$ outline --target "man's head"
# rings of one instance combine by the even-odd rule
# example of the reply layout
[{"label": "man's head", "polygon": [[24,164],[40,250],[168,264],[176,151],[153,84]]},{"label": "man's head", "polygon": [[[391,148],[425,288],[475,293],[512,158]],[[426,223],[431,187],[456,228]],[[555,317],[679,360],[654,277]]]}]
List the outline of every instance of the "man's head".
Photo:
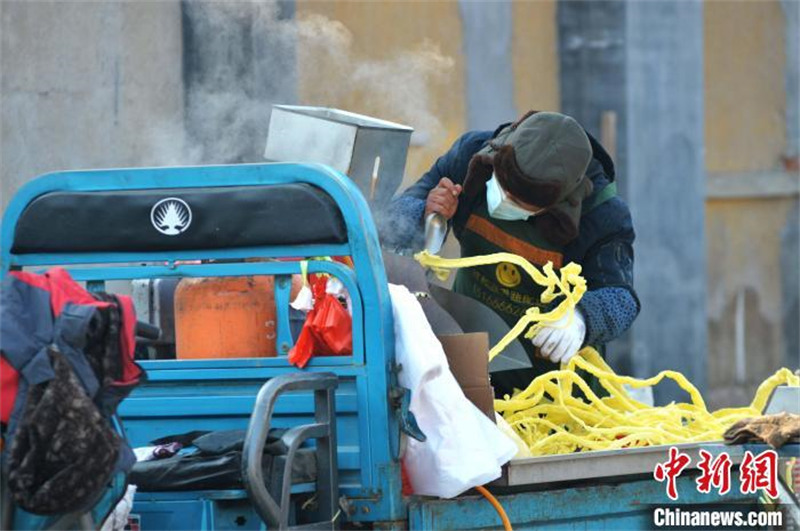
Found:
[{"label": "man's head", "polygon": [[494,172],[499,183],[506,192],[520,202],[542,208],[547,208],[564,201],[585,182],[585,172],[592,157],[592,149],[588,138],[582,127],[571,117],[558,113],[540,112],[526,115],[518,122],[503,129],[491,143],[491,149],[495,150],[493,161]]},{"label": "man's head", "polygon": [[530,111],[515,123],[501,129],[490,142],[472,157],[464,184],[464,197],[470,201],[482,191],[488,192],[487,182],[494,173],[498,185],[516,205],[536,215],[528,218],[541,229],[544,236],[553,243],[564,244],[577,237],[583,200],[593,191],[592,181],[584,175],[594,154],[591,142],[582,127],[571,117],[558,113]]}]

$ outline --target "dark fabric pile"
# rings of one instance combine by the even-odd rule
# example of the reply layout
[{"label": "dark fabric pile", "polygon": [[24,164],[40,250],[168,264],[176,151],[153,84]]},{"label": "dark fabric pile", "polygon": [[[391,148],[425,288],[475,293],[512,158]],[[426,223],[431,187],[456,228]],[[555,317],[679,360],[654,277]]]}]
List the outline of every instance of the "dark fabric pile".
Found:
[{"label": "dark fabric pile", "polygon": [[54,269],[43,275],[12,272],[3,282],[0,309],[0,347],[3,365],[3,400],[11,400],[13,407],[5,410],[2,420],[6,427],[4,438],[3,470],[13,502],[27,511],[37,514],[58,514],[88,509],[95,503],[115,473],[128,471],[136,460],[132,450],[114,428],[116,408],[145,375],[133,361],[135,314],[130,299],[104,294],[92,295],[72,280],[64,269]]},{"label": "dark fabric pile", "polygon": [[[183,451],[166,458],[138,462],[133,468],[129,477],[131,483],[137,485],[138,491],[164,491],[234,489],[243,489],[241,470],[242,455],[245,433],[244,429],[208,432],[194,432],[160,438],[151,443],[158,445],[180,445]],[[262,469],[270,491],[279,494],[282,482],[287,448],[281,439],[286,430],[271,429],[266,442],[262,463]],[[292,484],[316,481],[316,459],[312,449],[304,448],[298,451],[292,466]]]},{"label": "dark fabric pile", "polygon": [[110,479],[113,467],[119,456],[121,439],[110,427],[86,393],[63,355],[51,349],[48,354],[56,377],[46,383],[33,386],[28,393],[22,421],[10,449],[8,484],[17,504],[29,511],[46,514],[63,512],[88,504]]}]

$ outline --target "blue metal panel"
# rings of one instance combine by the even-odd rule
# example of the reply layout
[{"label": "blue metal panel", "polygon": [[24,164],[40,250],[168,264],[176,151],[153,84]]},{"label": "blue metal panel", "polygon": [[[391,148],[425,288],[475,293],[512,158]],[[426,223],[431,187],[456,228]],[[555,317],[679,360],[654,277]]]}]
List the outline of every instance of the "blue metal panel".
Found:
[{"label": "blue metal panel", "polygon": [[[376,231],[366,202],[356,187],[347,177],[326,167],[313,164],[258,164],[253,165],[105,170],[54,173],[38,178],[22,187],[7,207],[0,230],[0,257],[3,276],[10,268],[22,266],[120,264],[113,267],[69,268],[76,279],[93,281],[180,276],[213,276],[299,273],[298,262],[240,263],[197,265],[175,264],[179,261],[202,259],[238,260],[253,257],[351,256],[355,269],[328,262],[310,262],[309,271],[326,271],[338,277],[349,291],[353,302],[354,355],[350,357],[322,357],[312,359],[306,370],[331,370],[344,379],[339,405],[340,462],[345,469],[341,475],[344,492],[352,497],[360,518],[371,520],[404,520],[405,508],[400,493],[397,422],[387,398],[394,377],[390,370],[395,357],[391,305]],[[89,191],[238,186],[284,184],[305,182],[324,190],[339,206],[347,231],[347,245],[306,245],[205,251],[199,250],[144,253],[82,253],[11,255],[15,225],[24,208],[38,196],[53,191]],[[287,365],[285,358],[142,362],[150,378],[120,408],[125,428],[136,444],[152,439],[151,435],[209,426],[218,429],[243,427],[257,386],[267,379],[296,369]],[[291,423],[311,414],[307,400],[298,397],[284,410],[279,410],[276,423]],[[213,516],[204,505],[199,520],[193,522],[191,528],[207,528]],[[192,399],[188,388],[197,393],[201,400]]]},{"label": "blue metal panel", "polygon": [[[665,494],[665,485],[649,477],[640,479],[620,478],[617,484],[593,484],[585,486],[551,487],[547,490],[497,496],[515,529],[649,529],[653,527],[651,507],[673,504]],[[439,500],[416,498],[409,504],[409,528],[417,530],[462,529],[477,529],[502,527],[499,516],[484,497],[471,495],[452,500]],[[682,475],[677,480],[679,504],[756,503],[757,496],[740,494],[737,474],[732,474],[731,491],[723,497],[714,492],[704,494],[697,492],[694,476]]]},{"label": "blue metal panel", "polygon": [[[227,259],[250,258],[256,256],[264,258],[277,258],[287,256],[348,256],[351,250],[346,244],[327,244],[325,245],[313,245],[278,247],[250,247],[225,250],[211,250],[197,251],[185,250],[170,252],[127,253],[120,252],[102,253],[58,254],[37,254],[11,255],[8,260],[9,266],[25,266],[58,265],[97,263],[173,263],[177,261],[188,261],[206,259]],[[291,249],[290,254],[286,254],[286,249]]]},{"label": "blue metal panel", "polygon": [[198,499],[196,500],[187,500],[160,502],[137,501],[131,515],[140,518],[140,529],[158,529],[176,531],[210,531],[214,528],[210,524],[213,520],[213,501]]},{"label": "blue metal panel", "polygon": [[219,531],[234,530],[241,531],[266,529],[266,527],[252,508],[244,490],[225,490],[219,491],[164,492],[153,493],[149,492],[137,492],[132,514],[140,519],[140,528],[144,530],[190,530]]},{"label": "blue metal panel", "polygon": [[274,298],[276,309],[276,344],[278,356],[286,356],[293,345],[289,315],[289,308],[292,277],[289,275],[277,275],[275,278],[275,287]]},{"label": "blue metal panel", "polygon": [[[243,359],[207,360],[173,360],[141,361],[140,365],[147,370],[149,381],[166,380],[173,381],[209,378],[208,369],[215,369],[214,379],[233,380],[245,378],[252,378],[255,373],[262,376],[262,382],[271,377],[297,371],[298,369],[288,364],[285,359],[267,358],[247,358]],[[365,367],[353,364],[350,357],[315,357],[310,360],[305,370],[330,370],[335,367],[336,374],[340,376],[361,375],[367,374]]]}]

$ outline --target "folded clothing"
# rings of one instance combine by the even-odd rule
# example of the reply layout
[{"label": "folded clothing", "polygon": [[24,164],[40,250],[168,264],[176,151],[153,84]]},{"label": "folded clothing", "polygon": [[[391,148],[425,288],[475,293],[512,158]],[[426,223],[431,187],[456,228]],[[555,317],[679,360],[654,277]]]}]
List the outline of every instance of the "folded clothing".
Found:
[{"label": "folded clothing", "polygon": [[[142,492],[224,489],[243,489],[241,474],[242,451],[245,433],[243,429],[210,432],[196,432],[158,439],[152,443],[163,445],[178,442],[185,445],[184,450],[194,447],[197,451],[190,453],[181,452],[171,457],[137,462],[130,473],[129,480]],[[278,492],[282,483],[287,448],[280,438],[286,430],[274,429],[269,432],[263,455],[262,468],[270,492]],[[313,448],[302,448],[296,454],[292,468],[292,484],[316,481],[316,458]]]},{"label": "folded clothing", "polygon": [[741,444],[751,442],[764,442],[775,448],[779,448],[791,440],[800,438],[800,415],[784,413],[742,419],[731,426],[724,434],[724,439],[727,444]]}]

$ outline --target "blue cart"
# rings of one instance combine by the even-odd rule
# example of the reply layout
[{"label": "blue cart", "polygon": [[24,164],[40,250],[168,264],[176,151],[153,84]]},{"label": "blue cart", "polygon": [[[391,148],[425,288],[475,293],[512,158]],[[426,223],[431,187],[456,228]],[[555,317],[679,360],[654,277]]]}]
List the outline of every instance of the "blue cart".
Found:
[{"label": "blue cart", "polygon": [[[142,361],[149,378],[120,407],[125,434],[135,448],[163,436],[195,430],[247,429],[242,461],[242,487],[235,489],[137,492],[133,513],[141,529],[227,530],[299,527],[328,528],[364,524],[376,529],[468,529],[501,527],[500,520],[486,499],[470,493],[453,501],[402,495],[400,461],[403,431],[414,434],[407,409],[408,393],[397,385],[391,305],[380,247],[368,205],[355,185],[343,175],[319,164],[269,164],[66,172],[50,174],[30,182],[16,194],[5,213],[2,228],[2,271],[62,265],[91,290],[103,290],[107,281],[157,278],[274,275],[278,358]],[[589,527],[652,528],[650,505],[668,503],[663,487],[641,468],[605,477],[542,478],[535,462],[515,481],[512,467],[494,490],[516,528],[584,529]],[[300,257],[310,272],[328,273],[340,279],[352,297],[353,355],[345,357],[314,357],[303,371],[289,365],[286,356],[292,345],[289,314],[291,275],[302,273]],[[287,428],[282,437],[286,450],[276,461],[286,472],[278,479],[264,477],[261,462],[269,428]],[[293,460],[301,447],[312,448],[316,463],[316,481],[291,482]],[[690,477],[681,477],[683,503],[713,503],[720,499],[695,492]],[[354,268],[318,258],[327,256],[350,256]],[[736,494],[735,487],[724,501],[752,502],[755,497]],[[718,445],[706,445],[711,451],[722,451]]]}]

